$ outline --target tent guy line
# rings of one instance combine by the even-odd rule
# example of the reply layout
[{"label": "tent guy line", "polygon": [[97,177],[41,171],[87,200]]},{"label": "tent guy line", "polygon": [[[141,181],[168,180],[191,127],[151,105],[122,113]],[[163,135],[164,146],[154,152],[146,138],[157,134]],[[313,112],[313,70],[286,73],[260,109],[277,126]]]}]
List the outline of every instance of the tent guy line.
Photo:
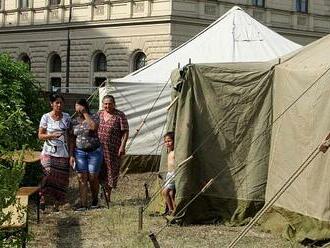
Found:
[{"label": "tent guy line", "polygon": [[320,152],[318,149],[319,149],[319,144],[310,154],[305,160],[284,183],[281,187],[274,195],[263,207],[255,216],[249,223],[229,245],[228,248],[231,248],[235,246],[248,232],[253,226],[263,215],[266,211],[270,209],[276,201],[292,184],[310,164],[317,156]]},{"label": "tent guy line", "polygon": [[163,87],[159,93],[158,97],[155,100],[152,105],[149,109],[146,115],[140,125],[136,131],[134,135],[130,141],[130,143],[128,144],[126,149],[129,150],[136,137],[137,136],[144,125],[155,105],[157,103],[168,84],[170,80],[170,78],[169,78],[166,83]]},{"label": "tent guy line", "polygon": [[186,159],[180,162],[176,167],[180,169],[178,170],[174,173],[173,177],[169,178],[170,179],[164,180],[164,181],[159,189],[153,194],[148,203],[143,209],[143,213],[148,208],[153,201],[162,190],[164,185],[173,181],[181,168],[183,168],[192,158],[193,160],[193,154]]},{"label": "tent guy line", "polygon": [[[160,98],[164,90],[167,86],[170,80],[170,78],[169,77],[166,83],[163,87],[159,93],[158,97],[155,100],[152,105],[149,109],[148,112],[144,118],[140,125],[131,139],[129,143],[126,147],[127,152],[128,151],[133,143],[136,137],[139,135],[140,131],[146,122],[151,112],[155,106],[157,102]],[[130,168],[131,164],[130,163],[122,174],[122,176],[125,176],[127,172]],[[158,138],[157,142],[158,141],[160,143]]]},{"label": "tent guy line", "polygon": [[[160,146],[161,147],[163,144],[162,140],[163,138],[164,131],[166,124],[166,122],[164,122],[160,137],[159,138],[159,142],[157,146],[154,150],[156,150],[156,155]],[[151,173],[145,181],[145,187],[149,187],[148,186],[150,183],[151,182],[155,181],[155,179],[152,179],[152,177],[154,173],[152,173]],[[158,162],[156,161],[152,164],[151,171],[152,172],[154,172],[153,171],[158,164]],[[153,151],[152,151],[147,155],[151,155]]]},{"label": "tent guy line", "polygon": [[[143,125],[145,125],[148,131],[153,134],[154,139],[158,139],[157,135],[149,128],[147,123],[145,123],[145,118],[142,118],[141,115],[139,119],[141,120],[141,121],[140,125],[136,128],[136,132],[139,132]],[[119,94],[121,99],[125,99],[126,102],[130,108],[131,109],[135,112],[137,112],[136,107],[130,100],[128,100],[126,95],[120,92]],[[127,152],[129,150],[133,140],[135,139],[137,134],[135,133],[133,137],[131,138],[129,143],[128,144],[126,148]],[[116,87],[115,85],[113,86],[115,89],[116,91]],[[157,102],[158,98],[156,101]],[[153,105],[152,108],[154,107]]]}]

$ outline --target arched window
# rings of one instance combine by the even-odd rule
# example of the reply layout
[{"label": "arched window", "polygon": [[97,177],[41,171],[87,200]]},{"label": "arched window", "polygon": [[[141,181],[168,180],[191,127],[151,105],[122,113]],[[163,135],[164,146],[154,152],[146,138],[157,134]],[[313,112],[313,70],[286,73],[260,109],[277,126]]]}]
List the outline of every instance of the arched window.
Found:
[{"label": "arched window", "polygon": [[107,64],[106,55],[105,57],[104,53],[99,53],[95,56],[94,63],[94,72],[103,72],[107,71]]},{"label": "arched window", "polygon": [[31,71],[31,61],[28,55],[24,53],[25,54],[20,55],[19,60],[26,64],[28,66],[28,70]]},{"label": "arched window", "polygon": [[53,72],[61,72],[61,59],[59,55],[58,54],[54,54],[50,59],[50,68],[49,66],[50,70],[48,70],[52,73]]},{"label": "arched window", "polygon": [[134,57],[133,60],[133,71],[135,71],[145,66],[146,64],[146,55],[142,52],[137,52]]}]

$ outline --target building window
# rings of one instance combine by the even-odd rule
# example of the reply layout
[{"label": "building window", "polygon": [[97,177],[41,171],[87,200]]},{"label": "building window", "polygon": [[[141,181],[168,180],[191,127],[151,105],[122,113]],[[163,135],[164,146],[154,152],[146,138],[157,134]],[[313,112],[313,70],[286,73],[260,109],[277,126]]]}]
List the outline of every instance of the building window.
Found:
[{"label": "building window", "polygon": [[19,0],[19,8],[29,8],[29,0]]},{"label": "building window", "polygon": [[95,56],[94,65],[94,72],[103,72],[107,71],[107,64],[106,55],[105,57],[104,53],[99,53]]},{"label": "building window", "polygon": [[106,77],[95,77],[94,83],[94,87],[95,86],[99,87],[100,86],[107,80]]},{"label": "building window", "polygon": [[308,0],[296,0],[296,11],[304,13],[307,13],[308,11]]},{"label": "building window", "polygon": [[265,7],[265,0],[252,0],[252,5],[261,7]]},{"label": "building window", "polygon": [[133,60],[133,71],[135,71],[145,66],[146,64],[146,55],[142,52],[137,52],[134,57]]},{"label": "building window", "polygon": [[0,10],[2,10],[2,0],[0,0]]},{"label": "building window", "polygon": [[59,55],[58,54],[54,54],[54,56],[53,54],[50,60],[50,70],[51,74],[53,72],[61,72],[61,59]]},{"label": "building window", "polygon": [[19,60],[28,66],[28,70],[31,71],[31,61],[28,55],[24,53],[24,54],[21,55]]},{"label": "building window", "polygon": [[49,6],[59,5],[61,2],[61,0],[49,0]]},{"label": "building window", "polygon": [[51,80],[51,91],[54,92],[60,92],[61,90],[61,78],[57,77],[52,77]]}]

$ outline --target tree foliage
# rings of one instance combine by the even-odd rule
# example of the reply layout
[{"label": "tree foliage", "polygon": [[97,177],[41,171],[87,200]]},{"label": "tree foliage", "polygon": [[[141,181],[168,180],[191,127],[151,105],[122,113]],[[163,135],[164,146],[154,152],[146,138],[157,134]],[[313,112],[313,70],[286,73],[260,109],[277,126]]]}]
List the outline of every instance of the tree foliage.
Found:
[{"label": "tree foliage", "polygon": [[[28,211],[21,207],[17,201],[16,194],[19,188],[19,186],[24,174],[24,164],[21,159],[14,161],[0,160],[0,226],[5,222],[11,222],[13,213],[6,211],[2,211],[11,205],[15,205],[18,206],[19,211]],[[21,232],[19,235],[7,235],[13,230],[8,229],[9,233],[4,230],[0,230],[0,247],[21,247],[23,238],[21,235],[27,235]]]},{"label": "tree foliage", "polygon": [[[26,147],[40,149],[40,145],[36,136],[38,126],[41,115],[45,112],[47,105],[40,93],[40,88],[25,64],[13,60],[6,54],[0,54],[0,225],[10,218],[10,214],[1,211],[16,201],[16,193],[18,189],[24,173],[24,166],[22,162],[15,162],[6,160],[4,155],[9,151],[20,150]],[[4,232],[0,231],[0,247],[20,247],[20,239],[16,236],[7,237]]]},{"label": "tree foliage", "polygon": [[45,110],[46,104],[40,93],[40,87],[29,71],[27,66],[23,63],[14,61],[6,54],[0,54],[0,154],[6,151],[10,151],[16,149],[21,149],[24,144],[34,149],[37,145],[36,132],[41,115]]}]

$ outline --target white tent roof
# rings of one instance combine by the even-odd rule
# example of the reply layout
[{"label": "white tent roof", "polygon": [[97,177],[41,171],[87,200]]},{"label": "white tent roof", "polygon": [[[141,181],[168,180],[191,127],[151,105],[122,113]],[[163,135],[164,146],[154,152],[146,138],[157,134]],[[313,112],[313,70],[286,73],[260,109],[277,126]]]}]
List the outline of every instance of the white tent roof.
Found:
[{"label": "white tent roof", "polygon": [[[159,142],[162,138],[166,121],[166,107],[170,102],[170,84],[165,84],[168,80],[173,69],[177,68],[179,62],[181,66],[187,65],[190,58],[192,63],[248,62],[255,62],[266,61],[280,57],[300,48],[300,45],[294,43],[277,34],[255,20],[238,7],[234,7],[203,31],[168,54],[151,64],[144,67],[137,71],[130,74],[123,78],[112,80],[110,84],[100,90],[100,101],[107,92],[113,94],[117,100],[117,108],[126,113],[130,127],[129,154],[159,154],[161,149],[157,149]],[[136,130],[140,128],[141,123],[146,117],[146,120],[139,134],[134,138]]]},{"label": "white tent roof", "polygon": [[235,6],[197,35],[168,54],[154,62],[130,74],[123,78],[112,80],[116,82],[123,82],[164,83],[169,79],[172,70],[178,67],[178,63],[182,66],[188,64],[190,59],[192,63],[211,63],[234,62],[256,62],[265,61],[277,58],[289,53],[301,47],[301,46],[285,38],[258,22],[245,12],[239,7]]}]

